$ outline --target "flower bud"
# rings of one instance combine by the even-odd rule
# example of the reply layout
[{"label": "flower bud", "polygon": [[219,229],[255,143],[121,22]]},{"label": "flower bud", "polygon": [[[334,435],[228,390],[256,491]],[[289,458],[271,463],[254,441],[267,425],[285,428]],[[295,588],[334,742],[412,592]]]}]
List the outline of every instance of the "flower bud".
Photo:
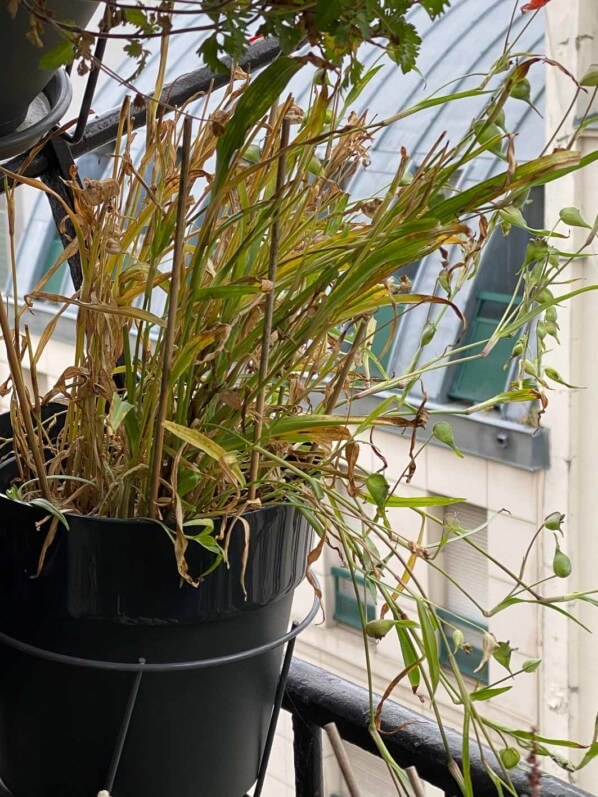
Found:
[{"label": "flower bud", "polygon": [[545,314],[545,320],[549,322],[557,322],[558,312],[556,306],[552,305],[546,309]]},{"label": "flower bud", "polygon": [[544,260],[548,252],[548,244],[544,238],[535,238],[528,243],[526,251],[525,264],[530,264],[530,263]]},{"label": "flower bud", "polygon": [[436,330],[435,324],[428,322],[425,326],[423,330],[421,339],[422,345],[426,345],[431,342],[434,337]]},{"label": "flower bud", "polygon": [[525,343],[524,339],[520,338],[516,343],[513,349],[513,357],[517,357],[522,355],[525,349]]},{"label": "flower bud", "polygon": [[546,304],[549,302],[553,301],[554,297],[552,293],[549,289],[545,288],[545,289],[541,291],[537,298],[537,302],[540,304]]},{"label": "flower bud", "polygon": [[510,91],[510,96],[517,99],[527,102],[530,102],[531,96],[531,86],[530,81],[526,78],[522,78],[514,83]]},{"label": "flower bud", "polygon": [[500,759],[505,769],[512,769],[516,767],[519,763],[521,757],[519,751],[515,748],[510,747],[502,749],[499,753]]},{"label": "flower bud", "polygon": [[452,427],[449,422],[438,422],[433,428],[433,436],[440,442],[451,448],[458,457],[463,458],[463,455],[457,447],[454,439]]},{"label": "flower bud", "polygon": [[558,341],[558,332],[559,328],[557,324],[553,321],[549,321],[545,323],[546,333]]},{"label": "flower bud", "polygon": [[462,631],[458,628],[453,631],[452,637],[454,645],[454,652],[456,652],[464,646],[464,636]]},{"label": "flower bud", "polygon": [[591,226],[583,218],[579,210],[573,207],[562,208],[559,215],[561,220],[566,224],[570,226],[586,228],[591,230]]},{"label": "flower bud", "polygon": [[442,269],[438,276],[438,281],[441,287],[448,293],[450,293],[450,285],[449,281],[448,272],[446,269]]},{"label": "flower bud", "polygon": [[537,324],[536,332],[539,340],[543,340],[546,336],[547,335],[547,331],[545,323],[541,321],[540,320]]},{"label": "flower bud", "polygon": [[553,512],[545,518],[544,525],[546,529],[553,531],[561,531],[561,525],[565,519],[565,515],[558,512]]},{"label": "flower bud", "polygon": [[566,578],[572,573],[572,566],[569,558],[560,548],[557,541],[557,545],[553,561],[553,571],[556,576],[560,578]]},{"label": "flower bud", "polygon": [[387,635],[390,630],[396,625],[394,620],[376,619],[369,621],[366,625],[365,630],[367,636],[377,640],[381,639]]}]

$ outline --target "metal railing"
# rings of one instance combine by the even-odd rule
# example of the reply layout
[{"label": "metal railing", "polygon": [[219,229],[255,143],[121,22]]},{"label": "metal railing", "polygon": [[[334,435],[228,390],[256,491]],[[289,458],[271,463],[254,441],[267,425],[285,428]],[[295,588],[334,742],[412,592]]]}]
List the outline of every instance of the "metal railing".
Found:
[{"label": "metal railing", "polygon": [[[305,661],[294,659],[291,665],[282,708],[291,713],[293,729],[296,797],[325,797],[322,762],[322,728],[333,722],[344,740],[374,755],[379,755],[370,733],[370,696],[368,691]],[[456,797],[460,791],[448,768],[447,753],[437,724],[431,719],[391,701],[386,701],[382,710],[380,729],[389,752],[400,767],[414,767],[422,780],[444,791],[446,797]],[[473,743],[470,752],[471,776],[475,797],[496,797],[498,790],[488,775],[480,752]],[[549,775],[542,777],[542,797],[592,797],[588,793]],[[451,757],[460,764],[463,739],[459,733],[447,728],[445,733]],[[513,785],[520,796],[528,794],[527,770],[520,767],[510,772]],[[500,770],[492,752],[484,749],[484,759],[498,774]],[[381,699],[376,695],[375,704]]]},{"label": "metal railing", "polygon": [[[295,658],[291,665],[282,706],[293,715],[296,797],[324,797],[323,784],[321,728],[333,722],[343,739],[374,755],[378,754],[370,734],[370,697],[367,691],[328,672]],[[121,109],[115,109],[88,121],[96,78],[91,76],[92,89],[86,92],[74,136],[54,134],[34,156],[27,153],[2,164],[11,172],[40,178],[71,206],[74,200],[64,180],[72,180],[74,159],[116,140]],[[381,726],[387,748],[400,766],[414,767],[423,780],[443,790],[448,797],[458,794],[458,789],[448,769],[447,755],[438,726],[431,719],[386,700],[381,716]],[[225,85],[229,79],[226,74],[216,74],[205,68],[181,76],[165,87],[161,96],[165,113],[207,90]],[[245,69],[256,69],[274,59],[280,51],[277,41],[263,40],[251,46],[239,65]],[[472,747],[470,757],[475,797],[496,797],[496,788],[487,774],[480,753]],[[543,797],[592,797],[585,792],[547,775],[542,782]],[[49,197],[55,223],[65,244],[70,240],[69,226],[64,224],[64,208],[56,198]],[[137,129],[146,123],[146,103],[138,97],[132,109],[132,126]],[[458,732],[445,730],[451,757],[460,762],[462,743]],[[525,770],[519,769],[511,775],[518,794],[526,794],[527,782]],[[69,263],[75,289],[81,285],[81,268],[78,256],[74,254]],[[494,756],[487,750],[486,761],[493,765]],[[5,190],[5,182],[0,180],[0,194]]]}]

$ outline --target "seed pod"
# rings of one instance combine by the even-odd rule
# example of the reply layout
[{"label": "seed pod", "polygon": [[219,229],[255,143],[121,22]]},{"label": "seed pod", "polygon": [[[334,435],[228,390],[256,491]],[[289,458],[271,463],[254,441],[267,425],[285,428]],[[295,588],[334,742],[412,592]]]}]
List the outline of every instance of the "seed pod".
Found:
[{"label": "seed pod", "polygon": [[502,749],[499,753],[500,759],[505,769],[512,769],[516,767],[519,763],[521,757],[519,751],[515,748],[510,747]]},{"label": "seed pod", "polygon": [[572,573],[572,566],[569,558],[560,548],[557,540],[557,545],[553,561],[553,571],[556,576],[560,578],[566,578]]},{"label": "seed pod", "polygon": [[448,446],[461,458],[464,456],[457,447],[454,439],[452,427],[449,422],[438,422],[433,428],[433,436],[440,442]]},{"label": "seed pod", "polygon": [[369,621],[366,625],[365,630],[367,636],[377,640],[381,639],[387,635],[394,627],[396,623],[392,620],[377,619]]},{"label": "seed pod", "polygon": [[535,366],[528,360],[525,361],[524,371],[528,374],[535,377],[537,376],[537,372]]},{"label": "seed pod", "polygon": [[527,102],[530,102],[531,96],[531,86],[530,81],[526,78],[522,78],[514,83],[510,91],[510,96],[517,99]]},{"label": "seed pod", "polygon": [[546,336],[547,335],[547,331],[545,323],[541,321],[538,321],[536,331],[538,339],[542,341]]},{"label": "seed pod", "polygon": [[583,218],[579,210],[573,207],[562,208],[559,215],[561,220],[566,224],[570,226],[586,228],[591,230],[591,226]]},{"label": "seed pod", "polygon": [[552,305],[546,309],[545,314],[545,320],[548,322],[557,322],[558,313],[557,308],[553,305]]},{"label": "seed pod", "polygon": [[504,131],[506,124],[506,119],[504,110],[502,107],[498,112],[495,119],[495,124]]},{"label": "seed pod", "polygon": [[464,646],[464,637],[463,632],[459,629],[455,629],[453,632],[452,637],[454,645],[454,652],[455,652]]},{"label": "seed pod", "polygon": [[428,345],[434,337],[436,330],[435,324],[428,322],[424,328],[422,334],[421,341],[423,345]]},{"label": "seed pod", "polygon": [[534,238],[528,244],[526,250],[525,264],[529,264],[538,261],[543,261],[548,253],[548,244],[544,238]]},{"label": "seed pod", "polygon": [[559,327],[555,322],[551,321],[547,321],[545,324],[547,334],[554,338],[558,341],[558,333]]},{"label": "seed pod", "polygon": [[565,515],[558,512],[553,512],[545,518],[544,527],[552,531],[561,531],[561,526],[565,519]]},{"label": "seed pod", "polygon": [[438,276],[438,281],[441,287],[448,293],[450,293],[450,285],[449,280],[448,273],[447,269],[442,269]]},{"label": "seed pod", "polygon": [[516,343],[514,347],[513,346],[513,351],[512,356],[517,357],[522,355],[525,349],[525,343],[524,339],[520,338]]},{"label": "seed pod", "polygon": [[554,296],[549,289],[545,288],[540,293],[537,298],[537,302],[541,304],[545,304],[554,300]]},{"label": "seed pod", "polygon": [[487,122],[482,120],[475,123],[474,128],[475,137],[482,146],[490,144],[489,148],[496,154],[501,155],[503,147],[502,142],[502,136],[504,135],[500,129],[496,124],[487,124]]}]

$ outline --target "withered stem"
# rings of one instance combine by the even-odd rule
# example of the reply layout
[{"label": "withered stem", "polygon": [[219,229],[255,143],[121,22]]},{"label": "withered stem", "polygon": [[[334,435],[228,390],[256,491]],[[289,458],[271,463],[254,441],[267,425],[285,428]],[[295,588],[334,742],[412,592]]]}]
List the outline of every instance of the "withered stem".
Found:
[{"label": "withered stem", "polygon": [[189,170],[192,130],[192,117],[186,117],[183,124],[183,133],[182,154],[178,196],[177,201],[177,214],[172,272],[170,283],[169,300],[167,324],[163,344],[164,353],[155,437],[152,455],[149,510],[151,518],[156,516],[164,440],[164,422],[167,414],[169,390],[169,381],[172,364],[178,301],[184,267],[184,240],[186,224],[186,206],[189,183]]},{"label": "withered stem", "polygon": [[25,426],[26,433],[35,465],[43,497],[51,503],[52,499],[46,474],[43,453],[39,446],[33,423],[29,398],[23,378],[22,365],[15,346],[13,335],[10,325],[3,296],[0,291],[0,328],[4,339],[9,367],[15,390]]},{"label": "withered stem", "polygon": [[286,151],[289,142],[290,122],[286,117],[282,120],[279,152],[284,153],[278,157],[275,198],[276,206],[274,210],[269,257],[268,279],[271,284],[265,300],[264,321],[258,378],[259,391],[256,398],[254,435],[253,439],[254,447],[252,451],[250,466],[250,475],[249,500],[253,502],[256,498],[260,456],[256,447],[261,437],[263,429],[263,418],[266,394],[266,381],[268,373],[269,359],[275,301],[277,267],[280,237],[280,213],[281,195],[286,179]]}]

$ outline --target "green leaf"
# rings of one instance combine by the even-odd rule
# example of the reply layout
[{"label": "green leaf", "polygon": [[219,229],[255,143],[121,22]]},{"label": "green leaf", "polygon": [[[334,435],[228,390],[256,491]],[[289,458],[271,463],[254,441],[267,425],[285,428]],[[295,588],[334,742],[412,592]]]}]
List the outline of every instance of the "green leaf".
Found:
[{"label": "green leaf", "polygon": [[75,54],[74,45],[70,39],[62,39],[59,43],[42,55],[39,61],[39,65],[42,70],[53,71],[63,66],[70,64],[74,60]]},{"label": "green leaf", "polygon": [[413,692],[416,693],[421,681],[421,674],[420,669],[417,665],[419,658],[415,650],[413,643],[406,630],[400,626],[396,626],[403,659],[405,667],[408,671],[408,676]]},{"label": "green leaf", "polygon": [[221,464],[226,472],[233,476],[235,481],[241,486],[245,485],[245,480],[234,454],[229,452],[210,438],[195,429],[192,429],[170,421],[164,421],[164,428],[184,442],[200,450]]},{"label": "green leaf", "polygon": [[383,67],[383,65],[377,65],[366,72],[353,86],[347,95],[345,102],[345,108],[351,105],[357,100],[364,89],[367,85]]},{"label": "green leaf", "polygon": [[177,480],[177,492],[180,497],[183,497],[195,489],[201,478],[201,474],[197,471],[189,468],[185,468],[181,466],[179,469]]},{"label": "green leaf", "polygon": [[422,600],[417,600],[418,614],[422,631],[422,637],[426,658],[428,665],[432,686],[432,693],[434,694],[437,688],[440,678],[440,666],[437,639],[430,612],[425,604]]},{"label": "green leaf", "polygon": [[399,18],[395,23],[393,27],[393,38],[397,43],[388,45],[387,53],[392,60],[399,65],[404,74],[412,70],[415,66],[421,43],[421,38],[413,24],[409,22],[404,18]]},{"label": "green leaf", "polygon": [[244,92],[238,102],[232,117],[227,123],[224,135],[220,137],[217,147],[217,164],[212,191],[216,194],[226,178],[233,153],[242,145],[249,129],[259,121],[275,102],[290,80],[301,69],[302,63],[293,57],[284,56],[277,59],[255,78]]},{"label": "green leaf", "polygon": [[147,34],[152,31],[152,27],[145,13],[141,8],[129,7],[124,8],[124,13],[127,21]]},{"label": "green leaf", "polygon": [[497,688],[487,687],[477,690],[470,694],[470,699],[473,701],[484,701],[489,700],[499,695],[507,692],[511,690],[513,686],[508,686],[504,687],[495,687]]},{"label": "green leaf", "polygon": [[118,430],[129,412],[134,409],[134,405],[123,399],[117,392],[113,393],[108,416],[108,421],[109,425],[114,432]]},{"label": "green leaf", "polygon": [[510,672],[512,668],[510,667],[512,650],[508,642],[499,642],[493,653],[493,658]]},{"label": "green leaf", "polygon": [[426,496],[408,497],[394,496],[388,496],[386,503],[386,507],[413,508],[436,507],[449,506],[455,504],[461,503],[465,500],[461,498],[452,498],[440,496]]},{"label": "green leaf", "polygon": [[542,661],[541,659],[529,659],[524,662],[521,666],[522,670],[528,673],[532,673],[536,671],[540,665]]},{"label": "green leaf", "polygon": [[69,527],[69,523],[64,513],[54,506],[51,502],[44,498],[40,497],[29,500],[28,503],[32,505],[40,508],[57,518],[64,526],[68,531]]},{"label": "green leaf", "polygon": [[464,456],[460,450],[457,447],[454,440],[453,431],[451,424],[447,422],[438,422],[433,429],[433,436],[440,442],[446,445],[453,450],[453,451],[458,457],[463,458]]},{"label": "green leaf", "polygon": [[593,64],[580,80],[580,85],[584,87],[598,87],[598,65]]},{"label": "green leaf", "polygon": [[368,476],[366,482],[367,489],[376,506],[381,510],[385,508],[390,488],[388,482],[382,474],[375,473]]}]

